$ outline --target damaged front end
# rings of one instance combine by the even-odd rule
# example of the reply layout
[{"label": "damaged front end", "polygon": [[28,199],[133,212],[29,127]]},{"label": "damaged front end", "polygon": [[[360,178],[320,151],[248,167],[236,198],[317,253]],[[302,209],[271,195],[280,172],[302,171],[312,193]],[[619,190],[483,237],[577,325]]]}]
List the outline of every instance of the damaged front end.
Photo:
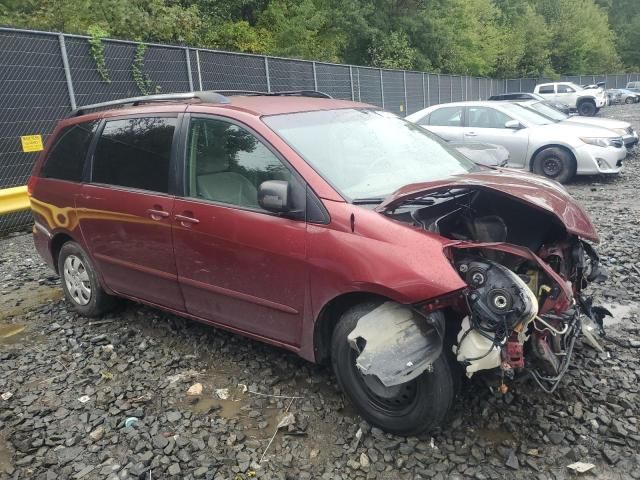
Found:
[{"label": "damaged front end", "polygon": [[[445,249],[452,266],[469,287],[446,300],[438,299],[412,307],[386,302],[362,318],[348,339],[359,354],[357,364],[362,373],[375,376],[387,387],[408,381],[428,369],[443,347],[450,348],[469,376],[480,370],[496,370],[501,378],[500,391],[507,392],[505,380],[512,379],[519,373],[528,373],[545,392],[551,393],[556,389],[570,364],[576,340],[582,331],[595,348],[600,348],[592,332],[597,328],[603,333],[603,316],[609,312],[593,305],[591,299],[583,296],[583,290],[590,282],[604,279],[597,253],[582,237],[597,239],[595,232],[582,234],[573,227],[578,221],[590,227],[590,222],[577,217],[581,211],[568,195],[554,188],[555,200],[562,199],[573,208],[573,223],[566,221],[558,211],[565,213],[571,209],[546,208],[495,188],[477,185],[448,185],[392,199],[381,206],[381,213],[451,240]],[[444,332],[449,329],[457,329],[453,339],[446,343]]]}]

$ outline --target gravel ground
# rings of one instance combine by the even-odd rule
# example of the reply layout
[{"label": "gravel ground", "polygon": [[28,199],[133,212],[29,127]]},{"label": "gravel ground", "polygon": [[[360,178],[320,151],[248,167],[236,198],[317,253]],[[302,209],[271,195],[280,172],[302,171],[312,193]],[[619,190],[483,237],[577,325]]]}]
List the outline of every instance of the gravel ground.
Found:
[{"label": "gravel ground", "polygon": [[[603,355],[578,341],[575,362],[555,395],[546,395],[528,383],[515,384],[506,396],[498,395],[479,377],[465,384],[445,430],[432,436],[403,438],[387,435],[362,421],[341,394],[329,369],[308,363],[287,352],[132,303],[98,321],[82,318],[66,309],[58,279],[41,263],[27,234],[0,239],[0,391],[13,396],[0,400],[0,479],[205,478],[241,480],[251,478],[322,479],[361,478],[406,479],[432,478],[441,479],[559,479],[576,477],[566,466],[576,461],[592,462],[597,467],[580,477],[604,479],[640,478],[640,411],[638,381],[640,377],[640,208],[636,196],[640,190],[640,155],[628,158],[624,173],[615,178],[584,177],[568,187],[593,217],[603,240],[599,250],[611,276],[606,284],[594,287],[595,298],[613,309]],[[629,120],[640,130],[640,106],[607,107],[606,116]],[[294,423],[274,433],[285,412],[293,413]],[[203,386],[202,396],[188,396],[187,390],[197,382]]]}]

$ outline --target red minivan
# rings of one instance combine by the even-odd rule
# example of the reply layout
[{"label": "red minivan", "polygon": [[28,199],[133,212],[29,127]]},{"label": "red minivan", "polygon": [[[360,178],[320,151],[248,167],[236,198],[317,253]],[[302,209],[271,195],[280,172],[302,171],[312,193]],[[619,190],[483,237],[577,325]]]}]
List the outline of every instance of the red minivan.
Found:
[{"label": "red minivan", "polygon": [[580,293],[587,283],[602,275],[592,243],[599,240],[590,219],[560,184],[522,172],[476,165],[424,130],[378,107],[333,99],[317,92],[226,95],[210,91],[145,97],[83,107],[58,124],[29,181],[36,247],[44,259],[60,274],[66,297],[78,313],[89,316],[104,314],[121,296],[292,350],[311,362],[331,362],[338,381],[357,409],[371,423],[396,434],[415,434],[442,424],[462,373],[493,372],[503,392],[512,378],[528,374],[544,391],[553,392],[570,364],[573,346],[586,320],[602,323],[602,311]]}]

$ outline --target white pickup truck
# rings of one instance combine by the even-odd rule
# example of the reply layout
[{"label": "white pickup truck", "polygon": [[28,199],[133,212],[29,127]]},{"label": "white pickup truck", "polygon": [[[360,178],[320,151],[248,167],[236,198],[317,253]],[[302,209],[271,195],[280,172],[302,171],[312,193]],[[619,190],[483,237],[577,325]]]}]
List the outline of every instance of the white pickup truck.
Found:
[{"label": "white pickup truck", "polygon": [[572,109],[577,110],[580,115],[588,116],[592,116],[596,114],[600,108],[604,107],[607,103],[607,99],[606,92],[601,87],[586,89],[571,82],[556,82],[535,85],[534,93],[538,94],[547,99],[567,104]]}]

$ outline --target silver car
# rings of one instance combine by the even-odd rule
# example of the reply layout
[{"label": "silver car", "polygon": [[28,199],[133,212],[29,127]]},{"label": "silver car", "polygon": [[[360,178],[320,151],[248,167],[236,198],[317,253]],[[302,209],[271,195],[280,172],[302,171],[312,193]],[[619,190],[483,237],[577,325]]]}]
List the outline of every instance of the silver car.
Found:
[{"label": "silver car", "polygon": [[616,104],[620,103],[629,104],[637,103],[640,99],[640,94],[626,89],[608,89],[607,94],[611,104]]},{"label": "silver car", "polygon": [[491,143],[501,145],[508,149],[510,154],[509,167],[525,169],[563,183],[569,181],[575,174],[612,174],[620,172],[623,160],[627,154],[621,135],[605,128],[571,123],[559,124],[533,111],[511,102],[461,102],[433,106],[410,115],[406,118],[452,142]]},{"label": "silver car", "polygon": [[630,123],[623,121],[608,118],[596,117],[588,117],[573,115],[567,115],[549,106],[542,102],[532,101],[517,101],[516,103],[524,107],[532,110],[556,122],[576,124],[600,127],[608,129],[621,136],[626,147],[630,148],[637,144],[639,139],[638,133],[634,130]]}]

